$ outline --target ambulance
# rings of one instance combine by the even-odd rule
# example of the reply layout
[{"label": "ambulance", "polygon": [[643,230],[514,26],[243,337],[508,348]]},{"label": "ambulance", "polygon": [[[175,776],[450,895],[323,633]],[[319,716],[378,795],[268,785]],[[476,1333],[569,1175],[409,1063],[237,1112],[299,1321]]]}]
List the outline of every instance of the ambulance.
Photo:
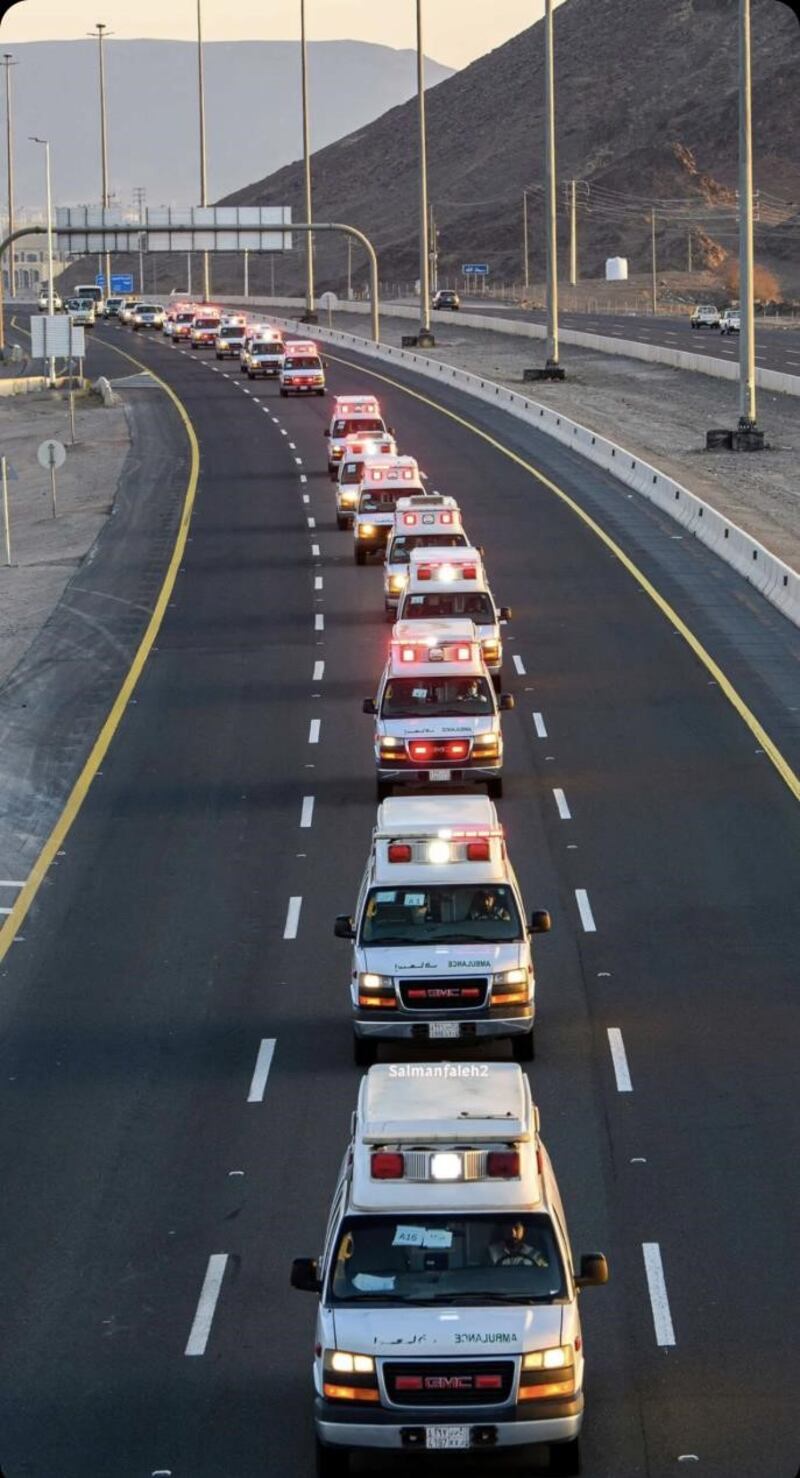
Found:
[{"label": "ambulance", "polygon": [[189,338],[192,350],[198,350],[202,348],[215,348],[217,337],[221,322],[221,314],[218,309],[210,308],[198,308],[195,316],[192,321]]},{"label": "ambulance", "polygon": [[215,347],[217,359],[230,358],[239,359],[247,332],[247,321],[243,315],[223,317],[218,330]]},{"label": "ambulance", "polygon": [[374,396],[335,396],[330,424],[323,433],[327,440],[328,472],[336,480],[339,465],[343,458],[347,441],[350,437],[378,437],[385,434],[392,435],[394,429],[387,427],[381,414],[379,402]]},{"label": "ambulance", "polygon": [[292,394],[316,394],[322,396],[325,392],[325,373],[317,344],[312,341],[293,341],[285,343],[285,352],[279,375],[280,396],[286,397]]},{"label": "ambulance", "polygon": [[285,347],[281,331],[264,326],[259,326],[255,329],[250,327],[242,348],[240,358],[240,371],[252,380],[258,377],[279,377],[285,355]]},{"label": "ambulance", "polygon": [[480,551],[469,547],[448,551],[422,545],[411,551],[408,569],[408,579],[398,605],[398,619],[409,624],[420,620],[465,618],[472,621],[478,631],[485,663],[497,687],[502,672],[503,650],[500,623],[509,621],[513,615],[510,607],[497,607],[488,585]]},{"label": "ambulance", "polygon": [[319,1296],[313,1351],[314,1416],[319,1478],[340,1478],[350,1472],[349,1452],[371,1454],[371,1466],[385,1464],[387,1454],[473,1456],[483,1473],[496,1470],[499,1450],[544,1446],[552,1474],[573,1476],[581,1472],[580,1435],[584,1411],[585,1352],[579,1309],[581,1290],[608,1283],[606,1256],[595,1251],[573,1261],[564,1208],[527,1079],[517,1063],[442,1063],[437,1073],[423,1063],[376,1065],[363,1077],[320,1255],[293,1260],[291,1285]]},{"label": "ambulance", "polygon": [[371,850],[353,915],[336,918],[335,935],[353,940],[350,986],[356,1064],[366,1066],[375,1060],[379,1041],[398,1038],[425,1043],[457,1040],[471,1044],[485,1038],[510,1038],[515,1059],[528,1062],[534,1057],[534,974],[529,935],[550,930],[549,913],[537,910],[527,922],[519,886],[507,853],[504,834],[493,802],[483,796],[435,795],[386,799],[379,807]]},{"label": "ambulance", "polygon": [[380,436],[354,436],[345,438],[343,460],[338,464],[336,486],[337,525],[340,530],[351,527],[358,503],[366,459],[396,460],[398,455],[397,446],[394,436],[387,434]]},{"label": "ambulance", "polygon": [[369,553],[383,552],[394,525],[394,516],[398,498],[412,494],[424,494],[424,487],[416,460],[409,456],[399,456],[390,461],[365,458],[359,499],[353,520],[354,558],[357,564],[364,565]]},{"label": "ambulance", "polygon": [[374,745],[379,802],[397,786],[446,786],[485,785],[492,799],[502,796],[503,745],[499,712],[514,709],[514,697],[509,694],[496,694],[484,662],[477,630],[470,620],[400,622],[393,628],[388,659],[375,698],[363,699],[363,711],[375,717]]},{"label": "ambulance", "polygon": [[176,308],[173,316],[171,329],[168,335],[175,341],[185,341],[190,339],[192,327],[197,313],[196,307],[190,306]]},{"label": "ambulance", "polygon": [[422,544],[429,549],[467,547],[469,541],[462,525],[460,511],[454,498],[432,493],[421,497],[402,498],[398,501],[395,513],[393,530],[387,545],[384,567],[384,598],[385,610],[389,619],[393,619],[402,593],[407,583],[411,551]]}]

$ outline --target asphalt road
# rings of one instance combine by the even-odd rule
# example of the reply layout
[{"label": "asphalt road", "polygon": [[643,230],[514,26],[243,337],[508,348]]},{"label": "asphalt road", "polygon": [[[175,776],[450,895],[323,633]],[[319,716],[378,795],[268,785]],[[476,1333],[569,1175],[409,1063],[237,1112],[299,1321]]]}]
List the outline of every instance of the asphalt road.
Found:
[{"label": "asphalt road", "polygon": [[[347,1013],[348,946],[332,937],[333,915],[352,908],[375,814],[370,727],[358,700],[373,691],[386,643],[379,568],[356,569],[348,535],[336,531],[322,435],[325,404],[279,400],[276,389],[166,344],[102,327],[91,353],[106,339],[151,362],[184,399],[201,441],[201,479],[185,564],[153,656],[90,795],[2,973],[0,996],[0,1144],[5,1209],[0,1260],[0,1463],[7,1478],[141,1478],[299,1478],[312,1472],[310,1360],[315,1301],[288,1288],[290,1258],[317,1251],[357,1089]],[[578,1253],[600,1247],[609,1256],[613,1281],[582,1301],[589,1376],[583,1469],[588,1478],[670,1478],[695,1456],[702,1478],[796,1478],[796,1246],[797,1217],[796,998],[799,970],[800,824],[795,800],[709,673],[615,556],[554,493],[476,434],[398,387],[414,379],[392,370],[397,386],[379,386],[389,420],[436,487],[457,495],[500,602],[512,604],[506,683],[518,706],[505,717],[507,786],[501,810],[528,907],[550,907],[555,928],[538,946],[539,1055],[531,1077]],[[530,459],[609,529],[693,628],[796,767],[800,754],[797,632],[669,520],[504,414],[435,387],[443,403]],[[228,1257],[204,1354],[184,1354],[212,1254]],[[675,1344],[664,1345],[664,1306],[652,1307],[641,1247],[658,1244]],[[377,385],[350,355],[329,365],[332,392]],[[621,1029],[633,1091],[618,1092],[607,1032]],[[276,1043],[262,1101],[247,1102],[262,1040]],[[537,1472],[524,1458],[505,1463],[459,1462],[463,1473]],[[283,937],[291,897],[302,899],[296,939]],[[585,889],[596,929],[583,926],[575,890]],[[303,798],[314,797],[312,826],[300,829]],[[571,819],[561,820],[553,790],[563,790]],[[388,1460],[361,1475],[408,1471]]]},{"label": "asphalt road", "polygon": [[[738,361],[739,343],[737,336],[723,336],[717,331],[708,329],[692,330],[688,317],[622,314],[618,315],[562,312],[560,316],[561,327],[599,335],[661,345],[672,349]],[[779,328],[756,323],[756,366],[800,376],[800,328]],[[469,300],[463,302],[463,311],[544,323],[546,317],[542,311],[527,312],[517,307],[478,303]],[[458,315],[442,312],[433,314],[436,323]]]}]

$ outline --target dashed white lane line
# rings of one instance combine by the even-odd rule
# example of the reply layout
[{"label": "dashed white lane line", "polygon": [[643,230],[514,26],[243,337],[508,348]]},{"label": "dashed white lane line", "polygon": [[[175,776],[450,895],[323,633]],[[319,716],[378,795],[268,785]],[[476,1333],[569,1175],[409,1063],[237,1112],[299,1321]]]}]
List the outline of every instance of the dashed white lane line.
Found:
[{"label": "dashed white lane line", "polygon": [[563,820],[571,820],[571,813],[563,789],[554,788],[553,793],[560,818]]},{"label": "dashed white lane line", "polygon": [[325,670],[325,660],[320,660],[315,662],[313,672],[313,682],[318,682],[323,679]]},{"label": "dashed white lane line", "polygon": [[308,494],[302,494],[302,502],[305,504],[309,504],[310,498]]},{"label": "dashed white lane line", "polygon": [[516,654],[514,654],[512,659],[514,664],[515,669],[518,675],[526,675],[526,671],[522,659]]},{"label": "dashed white lane line", "polygon": [[302,896],[292,896],[289,901],[283,937],[286,940],[294,940],[297,936],[300,915],[302,904]]},{"label": "dashed white lane line", "polygon": [[288,437],[288,433],[285,428],[281,428],[281,434]]},{"label": "dashed white lane line", "polygon": [[11,907],[4,907],[0,907],[0,916],[9,916],[12,912]]},{"label": "dashed white lane line", "polygon": [[315,630],[320,631],[324,630],[324,614],[318,612],[315,616]]},{"label": "dashed white lane line", "polygon": [[309,727],[309,732],[308,741],[309,745],[315,745],[319,743],[321,724],[321,720],[317,719],[311,719]]},{"label": "dashed white lane line", "polygon": [[547,738],[547,730],[541,712],[534,712],[532,716],[536,733],[539,738]]},{"label": "dashed white lane line", "polygon": [[596,932],[596,926],[589,900],[587,890],[583,889],[575,889],[575,896],[582,924],[585,932]]},{"label": "dashed white lane line", "polygon": [[667,1292],[659,1243],[643,1243],[642,1248],[657,1344],[662,1347],[674,1346],[676,1342]]},{"label": "dashed white lane line", "polygon": [[295,461],[298,466],[302,466],[302,458],[296,456]]},{"label": "dashed white lane line", "polygon": [[0,880],[0,888],[14,889],[21,890],[25,885],[24,881],[6,880]]},{"label": "dashed white lane line", "polygon": [[315,576],[314,587],[317,590],[323,590],[323,576]]},{"label": "dashed white lane line", "polygon": [[307,482],[307,475],[305,474],[300,474],[300,480],[301,484],[306,484]]},{"label": "dashed white lane line", "polygon": [[310,530],[316,528],[316,521],[314,517],[309,516],[307,519],[307,524]]},{"label": "dashed white lane line", "polygon": [[276,1039],[262,1039],[260,1044],[255,1067],[248,1094],[247,1103],[259,1103],[263,1102],[268,1077],[274,1054]]},{"label": "dashed white lane line", "polygon": [[314,807],[314,796],[305,796],[302,802],[300,827],[304,829],[310,828],[312,824]]},{"label": "dashed white lane line", "polygon": [[615,1027],[607,1028],[607,1033],[618,1092],[633,1092],[629,1068],[621,1030]]},{"label": "dashed white lane line", "polygon": [[202,1356],[205,1352],[228,1258],[228,1254],[214,1254],[210,1257],[194,1320],[185,1350],[185,1356]]},{"label": "dashed white lane line", "polygon": [[316,558],[320,558],[320,547],[317,543],[312,543],[311,549],[312,557]]},{"label": "dashed white lane line", "polygon": [[295,450],[296,450],[296,444],[290,441],[288,444],[290,449]]},{"label": "dashed white lane line", "polygon": [[250,396],[251,394],[250,390],[245,387],[240,386],[244,394]]},{"label": "dashed white lane line", "polygon": [[230,374],[226,373],[224,373],[223,376],[224,378],[229,379],[230,379]]},{"label": "dashed white lane line", "polygon": [[274,424],[278,425],[279,423],[279,418],[274,416],[272,417]]}]

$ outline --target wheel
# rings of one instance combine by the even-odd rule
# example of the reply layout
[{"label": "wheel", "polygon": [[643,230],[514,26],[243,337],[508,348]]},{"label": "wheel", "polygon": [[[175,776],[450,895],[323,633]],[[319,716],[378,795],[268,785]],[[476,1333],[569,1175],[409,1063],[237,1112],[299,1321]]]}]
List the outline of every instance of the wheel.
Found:
[{"label": "wheel", "polygon": [[578,1478],[582,1471],[580,1445],[579,1438],[575,1437],[571,1441],[550,1445],[550,1472],[561,1478]]},{"label": "wheel", "polygon": [[502,777],[491,778],[487,783],[487,793],[489,797],[494,800],[503,798],[503,781]]},{"label": "wheel", "polygon": [[257,377],[252,372],[243,370],[242,373],[247,373],[248,378],[252,381]]},{"label": "wheel", "polygon": [[511,1038],[511,1046],[512,1056],[515,1062],[522,1063],[532,1062],[535,1058],[535,1039],[534,1030],[532,1027],[530,1032],[520,1035],[516,1035]]},{"label": "wheel", "polygon": [[367,555],[367,551],[363,549],[357,548],[354,551],[354,558],[357,565],[362,566],[366,564]]},{"label": "wheel", "polygon": [[391,783],[377,778],[376,783],[376,799],[379,804],[392,794],[393,787]]},{"label": "wheel", "polygon": [[316,1440],[316,1456],[315,1471],[318,1478],[346,1478],[350,1471],[349,1452],[347,1448],[326,1446]]},{"label": "wheel", "polygon": [[315,393],[319,396],[324,396],[325,392],[324,388],[322,389],[318,389]]},{"label": "wheel", "polygon": [[288,398],[288,392],[285,388],[281,387],[280,392],[280,396],[284,398]]},{"label": "wheel", "polygon": [[377,1059],[377,1046],[373,1039],[353,1036],[353,1059],[355,1066],[367,1068],[374,1064]]}]

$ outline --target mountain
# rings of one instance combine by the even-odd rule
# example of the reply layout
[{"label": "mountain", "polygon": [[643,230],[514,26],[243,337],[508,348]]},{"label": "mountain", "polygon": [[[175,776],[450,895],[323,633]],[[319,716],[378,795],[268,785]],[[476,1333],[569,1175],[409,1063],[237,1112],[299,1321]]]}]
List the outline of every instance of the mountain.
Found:
[{"label": "mountain", "polygon": [[[193,204],[199,201],[197,50],[191,42],[120,39],[105,42],[110,185],[116,202],[130,206],[135,187],[144,187],[148,204]],[[54,198],[58,204],[98,203],[100,195],[99,100],[97,42],[88,40],[24,43],[13,48],[16,201],[19,208],[42,210],[44,191],[41,152],[27,140],[31,133],[51,139]],[[299,45],[293,42],[207,42],[204,47],[209,200],[240,186],[242,180],[270,172],[302,154]],[[319,147],[367,124],[387,107],[412,96],[416,85],[415,52],[350,41],[309,43],[309,82],[312,140]],[[431,83],[453,74],[432,60],[427,65]],[[5,206],[5,148],[3,144],[2,201]]]},{"label": "mountain", "polygon": [[[665,202],[657,216],[658,261],[663,268],[686,265],[687,227],[674,221],[674,201],[688,202],[698,223],[692,237],[696,261],[720,267],[736,240],[737,126],[737,6],[734,0],[566,0],[555,14],[558,181],[578,180],[581,275],[601,275],[606,256],[626,255],[633,271],[649,267],[651,199]],[[465,261],[488,262],[494,277],[520,281],[522,248],[522,190],[530,185],[530,252],[533,277],[543,272],[543,22],[538,23],[431,90],[427,102],[429,186],[440,232],[440,273],[453,279]],[[418,159],[415,104],[412,100],[314,154],[314,208],[317,219],[345,219],[365,230],[378,248],[383,280],[410,283],[418,276]],[[757,186],[762,190],[757,255],[796,291],[800,288],[798,201],[800,197],[800,121],[796,81],[800,65],[800,28],[791,10],[773,0],[753,0],[753,103]],[[290,203],[302,220],[301,170],[295,163],[227,196],[231,203]],[[317,238],[318,286],[342,286],[343,248]],[[282,267],[283,290],[301,287],[300,252],[290,279]],[[566,222],[562,213],[559,226],[561,253],[566,256]]]}]

